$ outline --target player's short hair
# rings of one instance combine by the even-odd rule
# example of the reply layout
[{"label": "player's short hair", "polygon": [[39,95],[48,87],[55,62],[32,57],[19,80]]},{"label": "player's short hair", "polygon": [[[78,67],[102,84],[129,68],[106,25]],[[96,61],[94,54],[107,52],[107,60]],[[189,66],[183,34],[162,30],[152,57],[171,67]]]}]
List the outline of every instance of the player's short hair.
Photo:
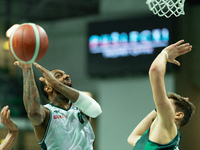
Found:
[{"label": "player's short hair", "polygon": [[39,80],[40,89],[42,93],[45,97],[46,98],[49,100],[47,92],[44,90],[44,87],[48,85],[47,84]]},{"label": "player's short hair", "polygon": [[[39,80],[39,83],[40,89],[45,98],[49,100],[47,92],[44,90],[44,87],[48,85],[47,84]],[[52,71],[56,69],[54,69],[49,70]]]},{"label": "player's short hair", "polygon": [[188,100],[184,97],[181,96],[175,93],[169,92],[168,94],[168,98],[173,100],[174,104],[176,108],[175,109],[176,112],[180,112],[180,111],[184,113],[184,117],[181,119],[180,123],[180,127],[181,127],[187,124],[190,119],[194,113],[195,109],[195,107],[193,103]]}]

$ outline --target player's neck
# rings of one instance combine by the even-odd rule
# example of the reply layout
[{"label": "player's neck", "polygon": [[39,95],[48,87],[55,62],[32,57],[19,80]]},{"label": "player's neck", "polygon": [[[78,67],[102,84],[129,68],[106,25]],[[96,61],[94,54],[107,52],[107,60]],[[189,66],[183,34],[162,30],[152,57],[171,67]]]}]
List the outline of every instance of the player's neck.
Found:
[{"label": "player's neck", "polygon": [[180,130],[180,126],[178,122],[175,122],[175,124],[178,130],[179,128]]},{"label": "player's neck", "polygon": [[65,97],[61,95],[58,95],[50,97],[50,99],[51,103],[57,106],[62,108],[69,109],[70,108],[70,104],[69,100]]},{"label": "player's neck", "polygon": [[70,103],[69,102],[61,101],[53,101],[52,104],[59,107],[66,109],[69,109],[70,107]]}]

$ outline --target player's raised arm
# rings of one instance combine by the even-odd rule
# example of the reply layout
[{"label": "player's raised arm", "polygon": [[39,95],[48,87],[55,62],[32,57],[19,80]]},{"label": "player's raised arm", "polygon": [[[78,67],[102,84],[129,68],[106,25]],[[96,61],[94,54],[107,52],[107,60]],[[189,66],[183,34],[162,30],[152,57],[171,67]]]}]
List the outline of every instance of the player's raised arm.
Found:
[{"label": "player's raised arm", "polygon": [[158,112],[158,118],[161,119],[166,122],[167,121],[171,120],[171,122],[173,121],[174,117],[174,111],[172,107],[173,107],[171,103],[167,97],[166,92],[164,78],[165,73],[166,69],[167,61],[171,63],[173,63],[179,66],[181,64],[175,59],[179,56],[191,51],[192,46],[188,43],[182,44],[184,41],[185,40],[180,40],[180,41],[165,48],[156,58],[153,62],[150,68],[149,73],[150,80],[153,94],[154,101]]},{"label": "player's raised arm", "polygon": [[18,61],[17,60],[14,64],[14,65],[18,65],[23,71],[23,97],[24,105],[30,121],[31,121],[33,125],[40,125],[44,120],[46,115],[44,110],[42,106],[40,105],[40,101],[39,92],[35,82],[34,75],[32,67],[32,64],[28,64],[22,63]]},{"label": "player's raised arm", "polygon": [[[57,77],[58,73],[52,74],[52,72],[46,69],[40,65],[36,63],[33,64],[42,72],[44,77],[40,77],[40,81],[41,81],[47,84],[47,83],[56,90],[67,98],[73,103],[86,115],[90,117],[94,118],[101,114],[102,112],[100,105],[91,97],[84,93],[75,89],[70,86],[70,82],[67,81],[70,80],[71,80],[69,76],[63,72],[59,72],[59,76],[62,76],[63,82],[59,81],[60,79]],[[66,85],[65,83],[66,81]]]}]

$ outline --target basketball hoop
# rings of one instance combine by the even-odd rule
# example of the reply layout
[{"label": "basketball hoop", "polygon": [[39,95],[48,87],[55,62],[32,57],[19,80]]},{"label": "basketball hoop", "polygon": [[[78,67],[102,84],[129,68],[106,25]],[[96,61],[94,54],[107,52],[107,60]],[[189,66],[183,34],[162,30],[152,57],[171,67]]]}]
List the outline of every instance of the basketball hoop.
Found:
[{"label": "basketball hoop", "polygon": [[185,0],[147,0],[146,3],[149,7],[150,10],[156,15],[156,14],[161,17],[164,16],[167,18],[172,17],[170,16],[175,15],[177,17],[181,15],[184,15],[185,14],[184,10],[184,6]]}]

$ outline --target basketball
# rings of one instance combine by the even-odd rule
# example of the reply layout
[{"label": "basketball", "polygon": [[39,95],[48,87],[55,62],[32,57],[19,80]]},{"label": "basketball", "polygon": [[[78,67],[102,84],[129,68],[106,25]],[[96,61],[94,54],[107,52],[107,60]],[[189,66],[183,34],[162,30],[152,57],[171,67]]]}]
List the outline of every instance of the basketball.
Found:
[{"label": "basketball", "polygon": [[43,58],[47,51],[49,42],[48,39],[48,37],[44,29],[40,26],[36,24],[32,23],[24,23],[26,24],[21,24],[18,28],[14,30],[9,38],[9,49],[13,56],[18,60],[24,63],[32,63],[36,61],[38,61]]}]

